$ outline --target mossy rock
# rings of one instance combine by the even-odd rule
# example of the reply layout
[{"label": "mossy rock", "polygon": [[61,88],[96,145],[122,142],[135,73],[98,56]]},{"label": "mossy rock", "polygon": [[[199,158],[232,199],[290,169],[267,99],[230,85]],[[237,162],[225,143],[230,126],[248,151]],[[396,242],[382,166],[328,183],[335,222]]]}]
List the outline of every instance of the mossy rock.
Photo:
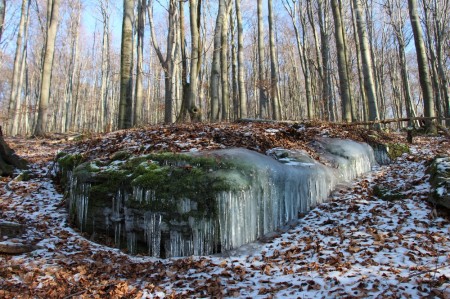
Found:
[{"label": "mossy rock", "polygon": [[431,191],[429,201],[433,203],[450,209],[450,157],[436,157],[428,168],[426,172],[430,174],[430,179]]},{"label": "mossy rock", "polygon": [[391,160],[394,160],[401,156],[405,153],[410,153],[410,150],[408,145],[401,143],[390,143],[386,145],[387,153],[388,155]]},{"label": "mossy rock", "polygon": [[377,197],[382,200],[389,201],[394,201],[404,199],[404,195],[401,193],[397,191],[386,188],[379,185],[375,185],[372,191],[373,195]]}]

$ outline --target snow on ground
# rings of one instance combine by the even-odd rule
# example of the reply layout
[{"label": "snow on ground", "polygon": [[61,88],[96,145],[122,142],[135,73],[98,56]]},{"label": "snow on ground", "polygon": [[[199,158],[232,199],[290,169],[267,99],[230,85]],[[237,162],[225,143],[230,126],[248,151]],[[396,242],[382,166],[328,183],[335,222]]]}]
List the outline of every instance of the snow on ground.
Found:
[{"label": "snow on ground", "polygon": [[[0,255],[0,297],[5,298],[195,298],[223,297],[256,298],[450,298],[450,224],[448,216],[439,214],[425,199],[429,192],[426,164],[437,152],[449,154],[448,144],[437,138],[418,138],[410,154],[405,154],[389,166],[376,167],[373,172],[338,190],[331,196],[330,201],[315,208],[297,223],[294,228],[259,246],[256,252],[249,254],[228,253],[221,257],[193,257],[164,260],[146,257],[131,257],[117,250],[93,243],[68,226],[63,196],[56,191],[51,179],[47,176],[51,162],[33,164],[32,172],[37,176],[28,182],[16,182],[6,179],[2,180],[0,192],[0,215],[2,220],[20,222],[28,227],[23,238],[36,247],[31,253],[16,256]],[[371,191],[376,184],[402,195],[400,200],[384,201],[375,197]],[[19,242],[15,239],[2,241]]]}]

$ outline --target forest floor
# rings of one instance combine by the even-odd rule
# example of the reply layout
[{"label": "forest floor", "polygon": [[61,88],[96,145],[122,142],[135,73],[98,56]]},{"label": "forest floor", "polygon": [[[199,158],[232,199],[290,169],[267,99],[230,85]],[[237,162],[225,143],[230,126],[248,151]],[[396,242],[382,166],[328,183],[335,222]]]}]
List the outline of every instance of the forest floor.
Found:
[{"label": "forest floor", "polygon": [[[426,202],[430,188],[426,167],[435,155],[450,155],[450,140],[446,137],[416,137],[409,153],[397,158],[391,165],[375,167],[373,171],[333,193],[329,201],[314,208],[291,229],[259,244],[253,253],[231,252],[225,256],[212,256],[177,258],[165,260],[141,256],[130,256],[118,250],[91,242],[68,225],[64,199],[49,175],[56,153],[64,148],[69,151],[78,151],[89,157],[103,157],[123,147],[138,153],[157,150],[187,151],[239,146],[264,152],[273,147],[300,148],[310,151],[308,144],[315,136],[350,138],[362,141],[374,134],[363,130],[345,130],[321,125],[307,126],[272,124],[223,124],[150,127],[112,133],[99,138],[92,137],[80,143],[51,139],[31,139],[5,138],[20,156],[31,162],[31,181],[19,181],[12,178],[2,178],[0,184],[0,220],[17,222],[26,226],[26,233],[14,239],[0,240],[14,243],[25,240],[33,246],[33,251],[20,255],[0,255],[0,298],[7,298],[277,298],[450,298],[450,216]],[[400,194],[402,198],[392,201],[381,200],[372,193],[375,185],[386,187]],[[398,133],[376,137],[382,139],[405,141],[405,136]]]}]

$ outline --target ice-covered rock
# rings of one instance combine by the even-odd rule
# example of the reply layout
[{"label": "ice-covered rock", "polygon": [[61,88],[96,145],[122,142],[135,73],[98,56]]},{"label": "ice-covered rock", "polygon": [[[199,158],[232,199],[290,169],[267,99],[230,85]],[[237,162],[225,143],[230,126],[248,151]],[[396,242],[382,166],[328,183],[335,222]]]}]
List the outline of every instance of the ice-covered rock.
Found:
[{"label": "ice-covered rock", "polygon": [[71,171],[66,171],[69,183],[69,203],[71,219],[83,231],[96,235],[109,236],[109,242],[126,249],[131,253],[143,253],[157,257],[167,257],[214,254],[235,248],[256,240],[266,234],[274,231],[297,218],[325,200],[337,184],[349,181],[370,170],[375,161],[372,148],[366,144],[341,139],[319,138],[312,145],[320,156],[319,161],[311,158],[306,152],[299,150],[273,149],[265,155],[242,148],[235,148],[204,152],[192,152],[187,155],[168,154],[140,156],[102,163],[88,162],[80,165]]},{"label": "ice-covered rock", "polygon": [[450,209],[450,157],[436,157],[428,169],[429,174],[430,172],[431,194],[429,200],[433,203]]}]

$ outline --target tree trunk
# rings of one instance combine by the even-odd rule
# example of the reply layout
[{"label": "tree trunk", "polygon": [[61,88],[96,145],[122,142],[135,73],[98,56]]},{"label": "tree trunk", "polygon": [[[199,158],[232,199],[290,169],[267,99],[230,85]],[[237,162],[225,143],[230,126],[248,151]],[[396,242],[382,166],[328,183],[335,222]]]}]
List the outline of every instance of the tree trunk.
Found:
[{"label": "tree trunk", "polygon": [[190,81],[187,99],[187,107],[191,122],[197,122],[201,121],[201,111],[196,105],[198,94],[199,69],[200,51],[200,35],[199,31],[200,27],[200,22],[199,10],[201,6],[201,0],[189,0],[190,8],[190,17],[191,39],[191,50],[190,73]]},{"label": "tree trunk", "polygon": [[11,89],[10,100],[8,110],[9,123],[8,132],[12,135],[16,135],[19,128],[16,122],[19,118],[22,89],[23,76],[26,60],[26,53],[28,22],[28,18],[30,1],[26,0],[22,0],[21,15],[18,32],[13,70],[13,76],[11,84]]},{"label": "tree trunk", "polygon": [[268,0],[269,36],[270,57],[271,65],[271,87],[270,91],[272,103],[272,118],[275,120],[281,120],[281,107],[279,95],[279,88],[278,77],[279,73],[278,66],[278,61],[275,48],[275,41],[273,7],[272,0]]},{"label": "tree trunk", "polygon": [[229,21],[228,17],[231,9],[231,1],[226,0],[224,4],[225,4],[225,10],[223,13],[223,18],[221,26],[221,33],[220,56],[221,83],[222,99],[222,107],[221,111],[223,121],[228,121],[230,117],[230,96],[228,74],[228,43]]},{"label": "tree trunk", "polygon": [[236,0],[236,10],[238,37],[238,53],[237,57],[238,61],[238,78],[239,100],[240,105],[239,114],[239,118],[247,118],[247,95],[245,85],[245,75],[244,56],[243,49],[244,39],[241,9],[240,6],[241,0]]},{"label": "tree trunk", "polygon": [[143,93],[143,60],[144,52],[143,54],[144,46],[144,36],[145,24],[146,0],[138,0],[137,33],[137,56],[136,75],[135,94],[134,117],[134,125],[141,125],[143,121],[143,110],[144,106]]},{"label": "tree trunk", "polygon": [[0,43],[2,39],[2,34],[4,30],[4,20],[5,16],[6,0],[0,0]]},{"label": "tree trunk", "polygon": [[340,85],[341,101],[342,119],[347,122],[351,122],[352,119],[351,106],[350,84],[347,72],[347,62],[345,49],[344,44],[344,39],[342,21],[338,0],[331,0],[331,4],[333,15],[335,27],[335,37],[337,53],[337,57],[339,78]]},{"label": "tree trunk", "polygon": [[335,121],[335,113],[333,108],[332,87],[331,83],[330,66],[330,56],[328,32],[329,32],[328,25],[328,14],[327,3],[325,3],[325,8],[323,5],[323,0],[318,0],[319,27],[320,29],[321,51],[322,65],[322,96],[325,103],[327,119],[330,121]]},{"label": "tree trunk", "polygon": [[100,5],[103,21],[102,52],[101,57],[102,61],[101,66],[101,92],[100,96],[101,104],[101,129],[106,132],[107,117],[108,97],[110,82],[110,53],[109,49],[110,45],[109,28],[109,14],[108,10],[109,2],[105,0],[105,4],[102,0]]},{"label": "tree trunk", "polygon": [[212,122],[220,120],[219,119],[220,92],[219,90],[220,84],[220,75],[221,77],[220,68],[221,70],[220,60],[221,35],[224,17],[225,11],[225,0],[219,0],[218,15],[217,13],[214,35],[214,45],[213,58],[211,68],[210,90],[211,96],[211,110],[210,119]]},{"label": "tree trunk", "polygon": [[258,61],[259,83],[259,118],[267,118],[269,117],[267,92],[266,87],[267,82],[265,78],[264,63],[265,58],[264,49],[264,30],[263,25],[262,4],[262,0],[257,0],[258,29]]},{"label": "tree trunk", "polygon": [[356,17],[356,23],[359,39],[360,44],[359,45],[361,54],[363,75],[364,75],[364,86],[365,92],[367,96],[368,102],[369,117],[369,121],[378,120],[379,118],[378,106],[373,73],[373,63],[371,57],[367,32],[365,21],[364,22],[365,18],[362,11],[360,0],[353,0]]},{"label": "tree trunk", "polygon": [[48,24],[47,29],[46,42],[42,73],[38,114],[34,135],[39,136],[44,135],[47,131],[49,116],[49,111],[48,111],[50,96],[50,90],[55,46],[55,42],[58,26],[59,10],[60,0],[48,0],[47,5],[47,10]]},{"label": "tree trunk", "polygon": [[0,176],[11,176],[13,173],[15,168],[24,169],[27,167],[27,162],[23,159],[16,155],[14,151],[8,145],[3,138],[2,130],[0,126]]},{"label": "tree trunk", "polygon": [[[418,63],[419,79],[423,97],[424,109],[424,117],[435,117],[435,110],[433,98],[433,93],[430,78],[427,58],[420,20],[417,13],[417,0],[408,0],[408,5],[411,24],[413,31],[415,44]],[[425,122],[426,129],[430,132],[434,133],[437,131],[435,121],[428,119]]]},{"label": "tree trunk", "polygon": [[132,75],[133,63],[132,59],[133,55],[133,30],[134,8],[134,0],[124,0],[122,34],[121,48],[120,91],[119,117],[118,124],[118,129],[126,129],[132,127],[132,84]]}]

